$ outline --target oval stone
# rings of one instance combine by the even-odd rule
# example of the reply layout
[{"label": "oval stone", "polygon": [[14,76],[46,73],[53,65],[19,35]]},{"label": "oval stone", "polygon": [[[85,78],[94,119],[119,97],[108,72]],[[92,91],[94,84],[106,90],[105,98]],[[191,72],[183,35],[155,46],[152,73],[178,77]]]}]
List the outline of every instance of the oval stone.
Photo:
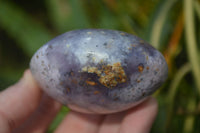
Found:
[{"label": "oval stone", "polygon": [[100,29],[83,29],[81,30],[76,30],[65,33],[55,38],[47,43],[38,50],[31,59],[30,66],[31,71],[34,77],[41,87],[47,94],[63,104],[74,110],[81,112],[102,114],[118,112],[131,108],[144,100],[159,88],[166,79],[168,74],[168,69],[167,64],[162,54],[143,40],[133,35],[120,31]]}]

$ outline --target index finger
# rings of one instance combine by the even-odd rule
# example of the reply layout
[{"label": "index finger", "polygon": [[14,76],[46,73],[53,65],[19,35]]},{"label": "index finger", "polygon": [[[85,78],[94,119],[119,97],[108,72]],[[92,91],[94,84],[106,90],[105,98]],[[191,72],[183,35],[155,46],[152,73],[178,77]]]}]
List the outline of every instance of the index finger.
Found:
[{"label": "index finger", "polygon": [[[31,74],[30,70],[26,70],[23,77],[19,82],[0,93],[0,123],[7,123],[8,129],[9,130],[11,130],[20,124],[36,109],[39,104],[41,98],[42,92],[38,86],[37,85]],[[0,131],[1,133],[1,128]]]},{"label": "index finger", "polygon": [[128,110],[128,111],[122,122],[120,129],[121,132],[126,133],[145,133],[149,132],[156,116],[158,111],[158,105],[156,99],[155,99],[151,97],[139,105],[132,109]]}]

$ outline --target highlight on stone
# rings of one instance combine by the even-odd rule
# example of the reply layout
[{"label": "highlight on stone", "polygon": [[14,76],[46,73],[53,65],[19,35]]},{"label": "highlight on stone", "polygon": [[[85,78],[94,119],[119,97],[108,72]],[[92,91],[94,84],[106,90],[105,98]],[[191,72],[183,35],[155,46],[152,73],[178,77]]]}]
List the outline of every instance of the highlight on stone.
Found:
[{"label": "highlight on stone", "polygon": [[48,42],[37,51],[31,59],[30,66],[31,71],[34,77],[43,90],[51,97],[72,109],[80,112],[102,114],[112,113],[122,111],[133,107],[144,100],[159,88],[166,79],[168,75],[168,66],[162,54],[143,40],[135,36],[121,31],[101,29],[83,29],[81,30],[76,30],[64,33]]}]

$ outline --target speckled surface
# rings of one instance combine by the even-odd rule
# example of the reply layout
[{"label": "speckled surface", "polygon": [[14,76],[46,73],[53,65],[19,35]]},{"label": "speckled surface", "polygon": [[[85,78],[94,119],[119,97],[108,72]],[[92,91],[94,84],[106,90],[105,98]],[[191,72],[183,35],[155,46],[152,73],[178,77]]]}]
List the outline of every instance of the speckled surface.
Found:
[{"label": "speckled surface", "polygon": [[30,66],[33,75],[39,84],[47,94],[74,110],[89,113],[102,113],[102,114],[122,111],[132,107],[139,103],[158,89],[167,78],[168,68],[165,60],[161,53],[148,44],[144,41],[137,37],[120,31],[95,29],[86,29],[82,30],[76,30],[65,33],[57,37],[50,41],[38,50],[32,58]]}]

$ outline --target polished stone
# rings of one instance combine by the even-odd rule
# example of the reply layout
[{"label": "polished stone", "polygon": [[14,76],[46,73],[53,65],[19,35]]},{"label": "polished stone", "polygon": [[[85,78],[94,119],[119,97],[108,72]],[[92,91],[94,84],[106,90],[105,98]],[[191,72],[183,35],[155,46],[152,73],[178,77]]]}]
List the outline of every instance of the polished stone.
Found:
[{"label": "polished stone", "polygon": [[168,69],[167,64],[162,54],[157,50],[143,40],[133,35],[120,31],[100,29],[85,29],[81,30],[78,30],[67,32],[55,38],[47,43],[36,52],[31,61],[30,66],[33,75],[43,90],[49,95],[63,104],[74,110],[89,113],[98,113],[102,114],[111,113],[122,111],[132,107],[143,101],[146,98],[158,89],[166,79],[168,74]]}]

